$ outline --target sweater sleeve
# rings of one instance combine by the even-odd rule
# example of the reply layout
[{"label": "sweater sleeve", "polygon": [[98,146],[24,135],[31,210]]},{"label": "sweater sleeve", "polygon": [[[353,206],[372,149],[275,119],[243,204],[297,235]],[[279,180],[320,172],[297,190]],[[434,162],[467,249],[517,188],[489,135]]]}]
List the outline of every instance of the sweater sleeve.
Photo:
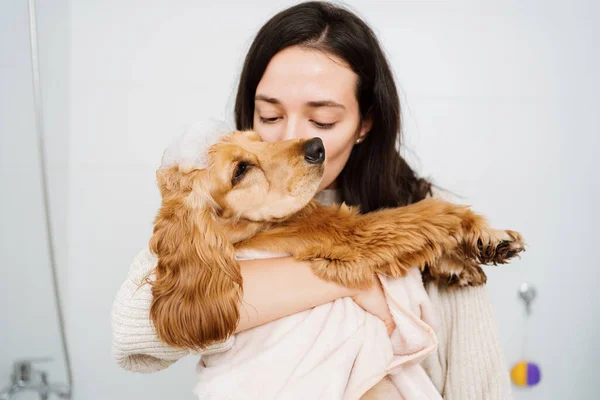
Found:
[{"label": "sweater sleeve", "polygon": [[485,287],[468,287],[451,290],[434,282],[429,282],[426,288],[434,308],[438,315],[438,335],[439,345],[437,351],[424,360],[422,365],[445,400],[503,400],[512,398],[508,372],[499,342],[494,316]]},{"label": "sweater sleeve", "polygon": [[226,342],[212,345],[203,351],[191,353],[189,350],[171,347],[160,341],[149,315],[152,298],[151,286],[146,281],[146,277],[154,278],[152,273],[158,260],[148,249],[144,249],[134,260],[130,268],[127,279],[121,286],[113,303],[111,316],[112,328],[112,346],[113,356],[118,366],[126,370],[133,372],[149,373],[164,369],[186,355],[191,354],[199,355],[220,352],[228,349],[232,346],[234,338],[232,335]]}]

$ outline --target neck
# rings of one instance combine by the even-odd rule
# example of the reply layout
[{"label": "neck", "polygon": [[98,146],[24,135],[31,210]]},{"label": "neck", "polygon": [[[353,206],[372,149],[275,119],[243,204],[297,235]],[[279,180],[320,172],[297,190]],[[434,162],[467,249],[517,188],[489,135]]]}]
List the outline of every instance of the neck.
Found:
[{"label": "neck", "polygon": [[[229,216],[215,216],[215,221],[225,234],[231,244],[235,244],[254,236],[260,231],[267,229],[271,226],[271,222],[263,221],[258,222],[244,219],[234,219]],[[341,205],[341,195],[336,189],[326,188],[315,195],[314,200],[323,205],[328,206],[335,203]],[[310,206],[311,202],[307,206],[295,214],[295,216],[301,215],[305,212],[313,209],[314,205]]]},{"label": "neck", "polygon": [[316,194],[314,198],[320,203],[324,205],[328,206],[334,203],[341,204],[341,196],[340,192],[336,189],[329,187],[324,189],[320,192]]}]

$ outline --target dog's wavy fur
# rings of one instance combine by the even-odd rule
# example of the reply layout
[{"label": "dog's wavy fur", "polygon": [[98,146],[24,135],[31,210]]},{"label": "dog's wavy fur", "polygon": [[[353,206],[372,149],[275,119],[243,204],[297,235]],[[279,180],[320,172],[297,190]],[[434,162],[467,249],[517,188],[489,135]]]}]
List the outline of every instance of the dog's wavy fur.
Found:
[{"label": "dog's wavy fur", "polygon": [[254,131],[232,133],[210,148],[208,166],[202,169],[179,166],[158,169],[157,177],[162,197],[162,206],[155,220],[154,234],[150,244],[151,250],[158,256],[150,315],[160,339],[169,345],[197,350],[224,340],[235,331],[239,318],[238,307],[242,300],[242,276],[234,254],[238,250],[249,249],[291,254],[301,260],[311,260],[315,274],[321,278],[351,287],[363,287],[372,283],[375,272],[395,277],[403,276],[408,268],[420,266],[425,279],[443,280],[452,286],[481,285],[487,280],[479,264],[503,264],[524,249],[522,238],[517,232],[492,229],[483,218],[468,208],[437,199],[427,199],[408,206],[361,214],[358,209],[344,205],[325,207],[312,200],[323,176],[324,164],[305,162],[305,140],[294,140],[275,143],[264,143]]}]

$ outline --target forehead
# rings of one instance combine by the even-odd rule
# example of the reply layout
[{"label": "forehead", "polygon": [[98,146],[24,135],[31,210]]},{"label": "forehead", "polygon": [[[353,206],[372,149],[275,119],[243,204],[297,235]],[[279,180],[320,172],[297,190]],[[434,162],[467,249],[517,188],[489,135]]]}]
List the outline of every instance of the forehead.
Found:
[{"label": "forehead", "polygon": [[355,90],[357,82],[357,76],[351,69],[346,62],[330,54],[317,50],[294,46],[283,50],[272,58],[257,88],[257,94],[267,95],[278,99],[286,105],[303,104],[308,101],[328,99],[347,105],[355,100]]}]

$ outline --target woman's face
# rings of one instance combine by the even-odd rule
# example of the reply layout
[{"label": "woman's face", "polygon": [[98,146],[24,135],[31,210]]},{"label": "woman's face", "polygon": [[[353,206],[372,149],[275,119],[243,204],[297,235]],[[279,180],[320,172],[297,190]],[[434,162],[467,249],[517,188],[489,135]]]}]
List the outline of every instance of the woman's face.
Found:
[{"label": "woman's face", "polygon": [[321,51],[294,46],[284,49],[272,58],[256,90],[253,126],[264,141],[271,142],[291,139],[321,137],[326,151],[325,175],[319,189],[335,186],[335,181],[344,167],[357,140],[362,141],[372,125],[368,119],[360,120],[359,108],[355,93],[358,77],[344,61]]}]

